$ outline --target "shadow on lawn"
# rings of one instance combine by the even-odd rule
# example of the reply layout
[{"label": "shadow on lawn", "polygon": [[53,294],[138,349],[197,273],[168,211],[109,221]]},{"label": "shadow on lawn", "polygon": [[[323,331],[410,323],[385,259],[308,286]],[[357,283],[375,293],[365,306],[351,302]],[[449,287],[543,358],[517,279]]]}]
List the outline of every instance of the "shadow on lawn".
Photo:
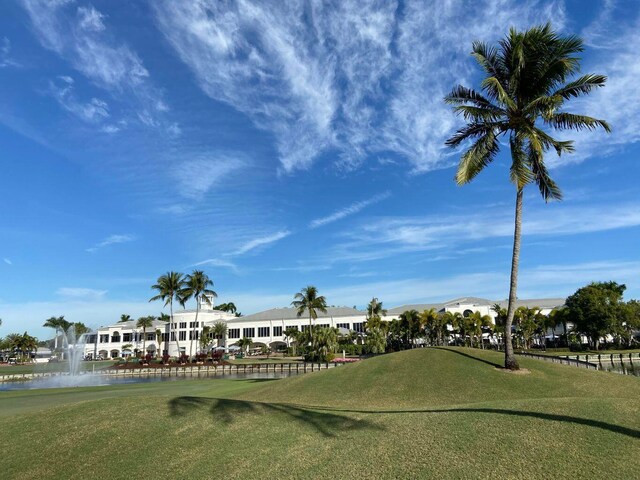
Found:
[{"label": "shadow on lawn", "polygon": [[431,413],[435,414],[440,413],[476,413],[505,415],[534,418],[551,421],[577,424],[601,429],[635,438],[640,438],[640,430],[626,427],[601,421],[565,415],[515,410],[486,408],[465,408],[439,409],[375,410],[366,410],[344,409],[325,407],[311,407],[318,410],[324,410],[348,413],[371,414],[392,414]]},{"label": "shadow on lawn", "polygon": [[448,348],[438,347],[431,347],[431,348],[438,350],[456,354],[477,361],[493,366],[497,368],[504,368],[502,364],[500,364],[486,360],[458,350],[453,350]]},{"label": "shadow on lawn", "polygon": [[188,396],[182,396],[171,399],[168,403],[171,416],[183,416],[196,411],[207,411],[214,421],[229,425],[235,421],[239,416],[247,414],[271,414],[276,413],[284,415],[290,419],[306,426],[312,427],[325,437],[334,437],[339,432],[353,430],[383,430],[367,420],[356,419],[341,415],[293,405],[257,402],[228,399],[217,399]]}]

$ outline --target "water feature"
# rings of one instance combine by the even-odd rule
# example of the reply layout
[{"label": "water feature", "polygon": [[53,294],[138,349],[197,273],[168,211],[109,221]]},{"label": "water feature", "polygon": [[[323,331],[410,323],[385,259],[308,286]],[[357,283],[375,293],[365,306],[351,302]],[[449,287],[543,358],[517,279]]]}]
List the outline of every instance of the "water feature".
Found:
[{"label": "water feature", "polygon": [[39,379],[0,383],[0,392],[6,391],[58,388],[94,386],[105,386],[138,383],[148,383],[170,381],[208,380],[213,381],[224,379],[277,379],[304,373],[295,371],[271,372],[229,373],[222,376],[213,377],[183,376],[147,376],[123,377],[86,373],[80,373],[76,376],[60,375]]}]

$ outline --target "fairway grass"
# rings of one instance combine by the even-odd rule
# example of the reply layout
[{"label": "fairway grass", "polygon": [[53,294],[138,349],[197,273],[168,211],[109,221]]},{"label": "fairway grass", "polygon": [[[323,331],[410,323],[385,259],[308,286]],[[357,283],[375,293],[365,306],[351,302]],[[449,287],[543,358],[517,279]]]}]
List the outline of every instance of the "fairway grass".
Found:
[{"label": "fairway grass", "polygon": [[529,375],[508,375],[495,368],[503,358],[494,352],[465,349],[420,349],[378,357],[333,369],[275,381],[219,380],[193,380],[107,387],[0,393],[0,424],[6,440],[0,459],[2,478],[249,478],[637,478],[640,471],[640,380],[635,378],[521,358],[522,366],[532,371]]}]

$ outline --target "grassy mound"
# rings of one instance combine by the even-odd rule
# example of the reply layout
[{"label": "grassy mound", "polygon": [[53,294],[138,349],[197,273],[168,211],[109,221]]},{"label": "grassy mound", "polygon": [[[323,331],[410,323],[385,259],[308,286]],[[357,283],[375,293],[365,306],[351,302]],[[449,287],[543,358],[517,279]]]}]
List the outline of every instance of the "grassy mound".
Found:
[{"label": "grassy mound", "polygon": [[342,366],[335,370],[318,372],[268,384],[264,387],[249,391],[244,397],[253,400],[267,399],[272,402],[297,403],[307,405],[352,407],[361,409],[420,408],[427,406],[452,405],[501,400],[576,397],[637,398],[640,393],[640,382],[636,379],[563,366],[532,359],[519,359],[522,367],[530,371],[529,375],[513,375],[502,370],[503,355],[492,351],[458,348],[431,348],[413,350],[373,358],[354,364]]},{"label": "grassy mound", "polygon": [[502,357],[492,352],[461,349],[422,349],[375,358],[331,370],[273,382],[217,381],[191,381],[54,392],[8,392],[0,395],[0,427],[7,438],[18,440],[5,443],[0,463],[4,478],[134,478],[138,476],[195,478],[217,476],[228,478],[367,478],[634,478],[640,470],[640,383],[638,379],[530,360],[521,362],[532,373],[520,376],[495,369]]}]

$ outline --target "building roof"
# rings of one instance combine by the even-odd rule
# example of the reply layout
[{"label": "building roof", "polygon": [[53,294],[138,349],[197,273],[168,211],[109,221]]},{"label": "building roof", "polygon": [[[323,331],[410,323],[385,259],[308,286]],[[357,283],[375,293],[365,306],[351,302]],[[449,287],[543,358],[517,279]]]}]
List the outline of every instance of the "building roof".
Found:
[{"label": "building roof", "polygon": [[[478,297],[461,297],[441,303],[423,304],[411,304],[399,306],[388,310],[387,315],[398,315],[408,310],[416,310],[419,312],[433,308],[437,311],[447,308],[463,305],[476,306],[491,306],[497,303],[502,307],[506,308],[508,304],[508,300],[497,301]],[[530,308],[537,307],[545,309],[559,307],[565,304],[565,298],[547,298],[545,299],[521,299],[516,300],[516,307],[525,306]]]},{"label": "building roof", "polygon": [[[241,317],[234,318],[232,322],[245,321],[266,321],[273,320],[308,319],[308,314],[306,311],[300,316],[297,315],[297,309],[292,307],[286,308],[276,308]],[[327,312],[325,313],[318,311],[317,314],[318,319],[323,318],[337,317],[358,316],[365,315],[365,312],[349,307],[327,307]]]},{"label": "building roof", "polygon": [[[109,328],[132,329],[138,328],[136,324],[137,324],[137,320],[132,320],[124,322],[120,322],[106,326],[107,327],[100,327],[100,329]],[[150,328],[164,327],[169,323],[162,321],[158,320],[154,320]],[[98,333],[96,332],[89,332],[92,333]]]}]

